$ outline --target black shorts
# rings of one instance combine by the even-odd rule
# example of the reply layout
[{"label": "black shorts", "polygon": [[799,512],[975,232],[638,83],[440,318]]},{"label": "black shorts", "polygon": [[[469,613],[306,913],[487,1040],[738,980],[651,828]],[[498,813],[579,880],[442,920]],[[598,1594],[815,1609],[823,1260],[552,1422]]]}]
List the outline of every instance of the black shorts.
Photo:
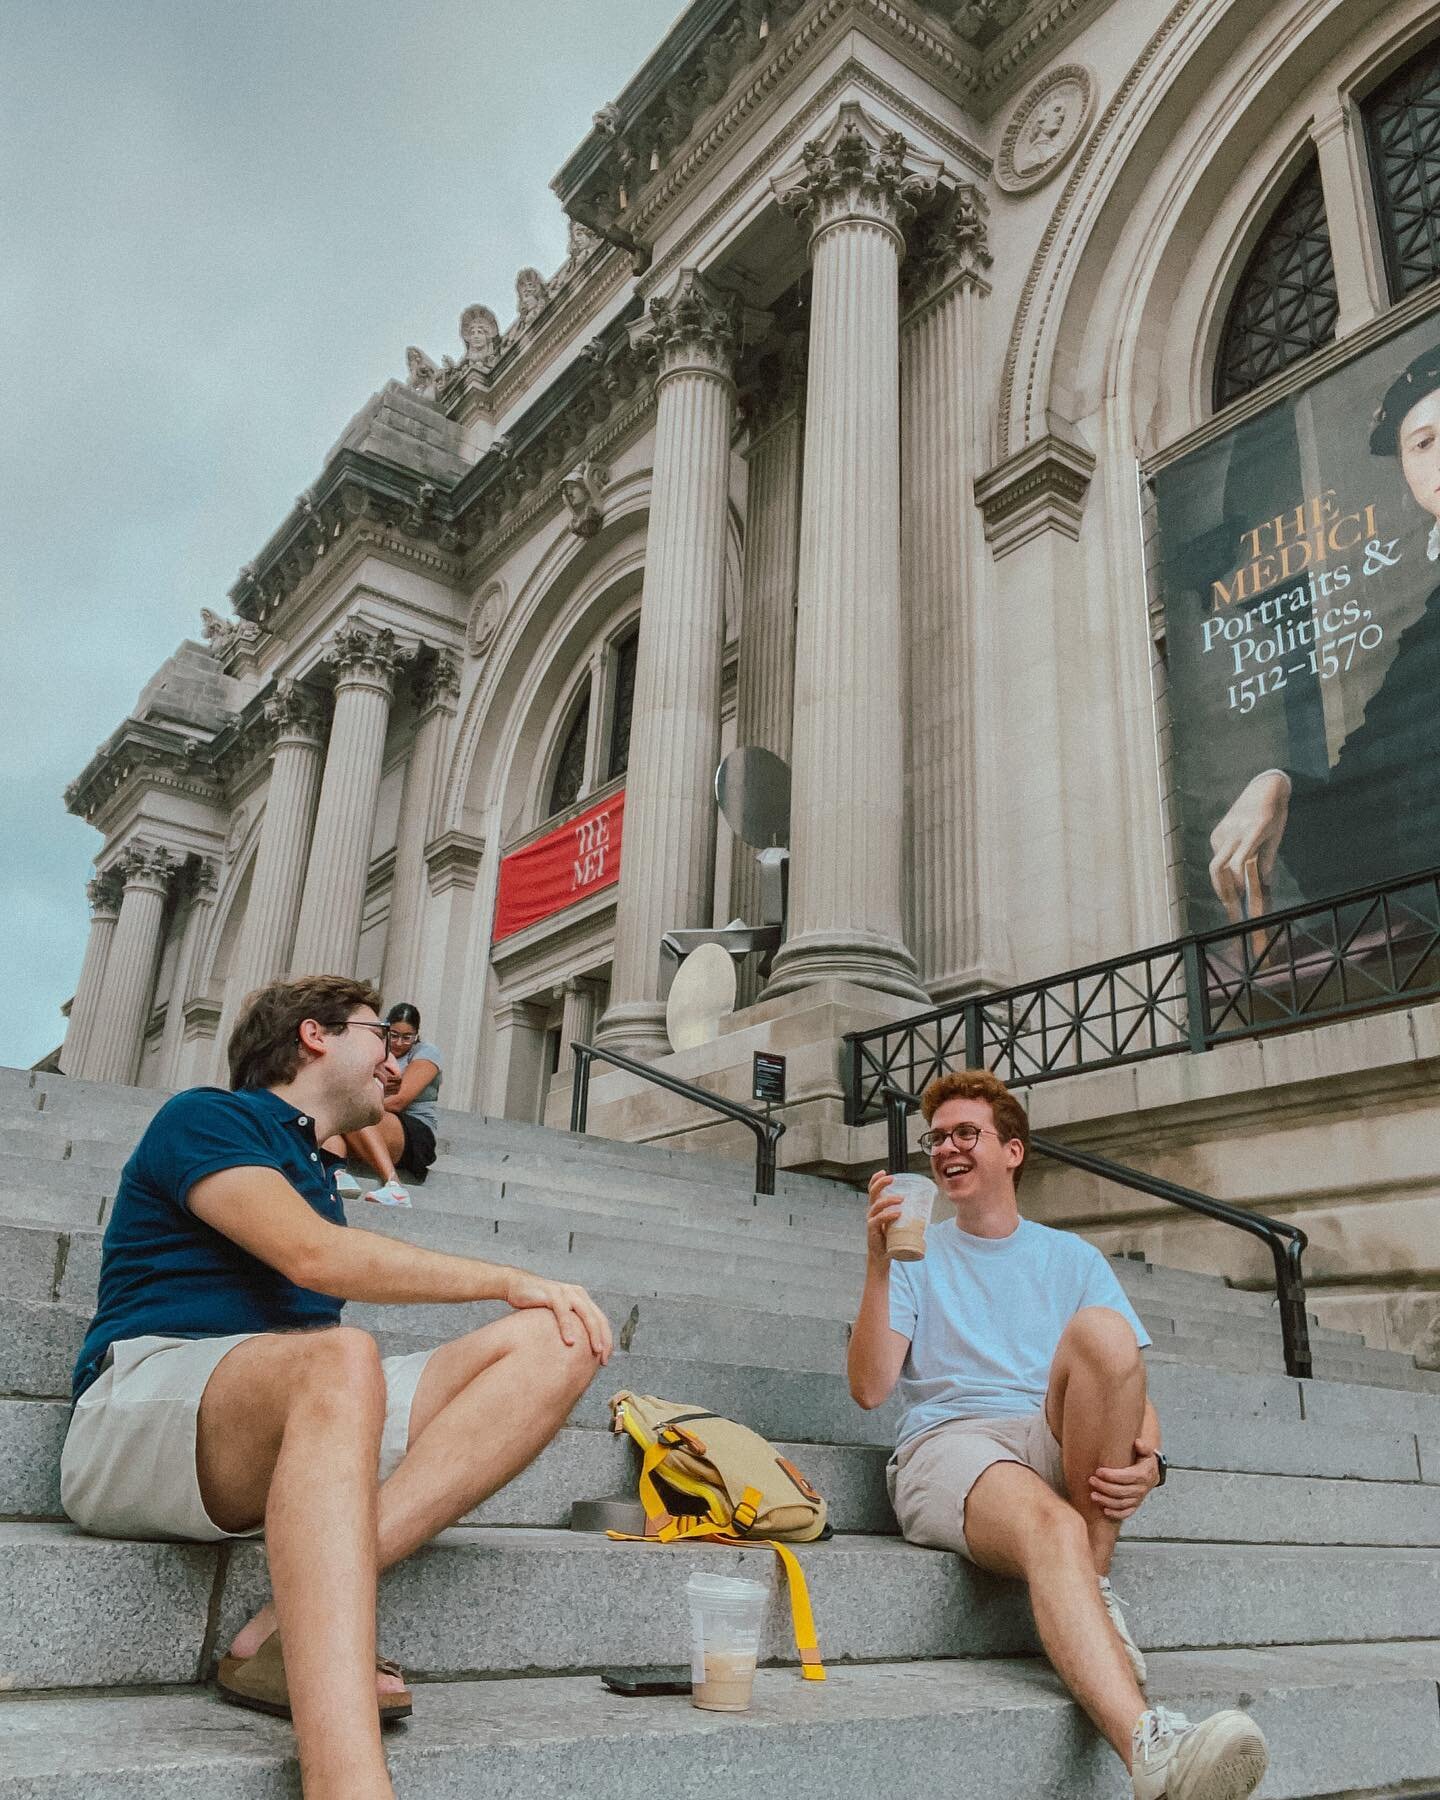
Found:
[{"label": "black shorts", "polygon": [[401,1111],[398,1115],[404,1138],[403,1150],[397,1161],[397,1168],[407,1173],[415,1184],[422,1184],[437,1155],[435,1137],[429,1126],[421,1120],[412,1117],[408,1111]]}]

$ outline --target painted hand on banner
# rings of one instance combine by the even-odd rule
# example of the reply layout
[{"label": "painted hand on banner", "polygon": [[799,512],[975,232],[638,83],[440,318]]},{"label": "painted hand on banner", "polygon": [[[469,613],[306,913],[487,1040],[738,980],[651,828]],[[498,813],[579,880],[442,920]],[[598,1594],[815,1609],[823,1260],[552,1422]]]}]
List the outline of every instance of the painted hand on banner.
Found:
[{"label": "painted hand on banner", "polygon": [[1272,769],[1253,777],[1210,834],[1212,857],[1209,866],[1210,883],[1234,924],[1265,910],[1276,857],[1287,823],[1291,789],[1290,779],[1283,771]]}]

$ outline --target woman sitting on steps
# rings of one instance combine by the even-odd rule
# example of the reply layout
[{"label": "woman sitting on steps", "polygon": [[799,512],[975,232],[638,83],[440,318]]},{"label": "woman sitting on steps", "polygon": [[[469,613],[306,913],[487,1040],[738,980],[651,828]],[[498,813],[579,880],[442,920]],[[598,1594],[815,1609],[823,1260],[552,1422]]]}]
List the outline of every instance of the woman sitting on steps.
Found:
[{"label": "woman sitting on steps", "polygon": [[[324,1148],[365,1164],[381,1177],[382,1184],[364,1197],[381,1204],[409,1206],[409,1194],[397,1171],[403,1171],[416,1183],[423,1183],[436,1155],[435,1130],[443,1065],[440,1050],[420,1037],[420,1014],[413,1004],[402,1002],[391,1007],[386,1015],[391,1059],[401,1074],[384,1101],[385,1110],[379,1123],[331,1140]],[[358,1184],[344,1174],[337,1178],[338,1192],[359,1193]]]}]

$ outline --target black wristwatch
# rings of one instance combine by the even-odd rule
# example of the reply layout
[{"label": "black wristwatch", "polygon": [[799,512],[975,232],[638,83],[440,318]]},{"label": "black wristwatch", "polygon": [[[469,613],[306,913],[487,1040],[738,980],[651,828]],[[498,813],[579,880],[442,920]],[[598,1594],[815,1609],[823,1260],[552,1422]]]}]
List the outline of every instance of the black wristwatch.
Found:
[{"label": "black wristwatch", "polygon": [[1168,1462],[1163,1452],[1158,1449],[1152,1452],[1157,1464],[1158,1474],[1157,1487],[1164,1487],[1168,1474]]}]

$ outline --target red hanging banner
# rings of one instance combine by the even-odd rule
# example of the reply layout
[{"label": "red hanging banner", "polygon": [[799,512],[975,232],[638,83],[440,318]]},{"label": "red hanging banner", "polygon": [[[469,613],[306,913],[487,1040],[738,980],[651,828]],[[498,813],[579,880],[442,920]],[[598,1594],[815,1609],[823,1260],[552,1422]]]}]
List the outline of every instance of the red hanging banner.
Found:
[{"label": "red hanging banner", "polygon": [[492,941],[497,942],[609,886],[619,879],[625,793],[623,789],[551,832],[502,858]]}]

